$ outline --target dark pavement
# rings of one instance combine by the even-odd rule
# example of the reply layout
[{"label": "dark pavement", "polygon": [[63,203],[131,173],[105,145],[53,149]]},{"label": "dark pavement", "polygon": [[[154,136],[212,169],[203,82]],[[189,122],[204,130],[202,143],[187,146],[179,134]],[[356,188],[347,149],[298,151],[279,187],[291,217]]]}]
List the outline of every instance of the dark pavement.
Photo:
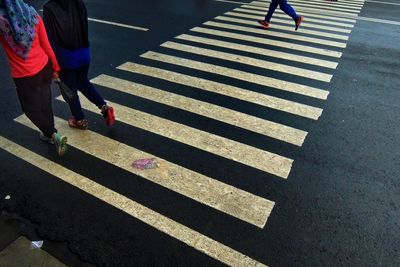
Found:
[{"label": "dark pavement", "polygon": [[[268,90],[252,83],[146,59],[139,56],[148,51],[167,52],[159,45],[197,26],[239,6],[235,4],[208,0],[132,1],[86,0],[90,17],[148,28],[147,32],[90,22],[90,35],[93,59],[89,78],[105,74],[163,89],[309,132],[305,142],[299,147],[208,118],[138,97],[98,87],[106,99],[127,106],[293,159],[294,164],[287,180],[124,123],[117,123],[111,130],[105,127],[98,114],[84,111],[91,123],[90,130],[202,174],[275,202],[275,206],[264,228],[259,228],[151,182],[72,147],[64,158],[57,158],[52,148],[40,142],[36,131],[13,121],[21,112],[4,54],[0,51],[0,104],[3,108],[0,135],[40,155],[90,179],[239,252],[268,266],[400,266],[400,125],[399,121],[400,105],[400,26],[358,19],[343,50],[337,69],[325,71],[334,75],[330,84],[271,71],[271,77],[322,88],[331,91],[326,101],[277,90]],[[6,233],[7,238],[0,238],[0,249],[4,248],[7,242],[21,234],[45,240],[45,249],[69,266],[218,266],[222,263],[143,222],[66,183],[0,148],[0,210],[8,224],[0,224],[0,232]],[[220,95],[193,89],[185,90],[185,86],[141,75],[121,71],[115,68],[128,61],[145,64],[240,87],[324,109],[322,116],[316,121]],[[399,21],[400,6],[366,2],[359,16]],[[188,54],[188,58],[262,74],[265,70],[197,55]],[[70,115],[67,105],[55,99],[54,113],[67,120]],[[302,63],[290,62],[291,66],[320,70]],[[298,52],[297,54],[335,61],[327,57]],[[44,1],[29,1],[39,10]],[[179,52],[171,50],[168,54],[179,56]],[[11,200],[3,200],[9,194]],[[275,59],[279,63],[286,60]]]}]

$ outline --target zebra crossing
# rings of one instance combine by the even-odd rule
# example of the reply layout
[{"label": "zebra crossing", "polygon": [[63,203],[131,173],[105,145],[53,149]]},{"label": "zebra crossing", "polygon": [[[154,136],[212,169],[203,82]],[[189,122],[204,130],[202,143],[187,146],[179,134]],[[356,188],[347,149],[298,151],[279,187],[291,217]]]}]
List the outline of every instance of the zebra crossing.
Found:
[{"label": "zebra crossing", "polygon": [[[190,91],[194,89],[202,93],[210,93],[266,108],[296,117],[306,119],[315,124],[323,112],[323,108],[292,99],[312,99],[311,103],[327,101],[329,94],[329,86],[356,20],[334,16],[339,14],[356,15],[361,11],[364,1],[356,0],[329,2],[318,0],[293,0],[293,6],[305,16],[305,21],[297,33],[290,18],[278,11],[273,17],[270,30],[258,29],[256,20],[265,16],[268,1],[260,1],[242,4],[238,1],[239,6],[163,43],[156,49],[150,50],[140,55],[136,62],[128,61],[116,67],[116,73],[133,75],[158,81],[164,81]],[[136,148],[91,130],[79,131],[69,128],[65,119],[55,117],[57,128],[68,136],[69,145],[100,160],[111,163],[115,167],[131,173],[183,196],[262,230],[268,222],[268,218],[273,211],[275,202],[175,163],[168,159]],[[213,258],[230,266],[266,266],[260,262],[131,199],[36,153],[0,135],[0,148],[10,153],[139,220]],[[295,159],[263,149],[176,121],[168,117],[147,113],[136,108],[127,101],[122,104],[112,99],[106,99],[117,111],[117,123],[140,129],[187,146],[263,172],[273,179],[288,179]],[[150,86],[138,79],[132,80],[104,73],[92,79],[92,83],[111,92],[145,99],[157,104],[183,111],[228,125],[233,129],[242,129],[256,136],[264,136],[291,146],[293,150],[300,150],[309,133],[304,129],[299,129],[281,122],[194,98],[156,86]],[[141,158],[157,158],[159,167],[143,171],[131,167],[132,160]],[[97,108],[82,96],[81,101],[84,110],[98,113]],[[18,124],[37,130],[25,116],[14,118]],[[57,101],[62,102],[62,98],[58,96]],[[255,91],[252,87],[262,88]],[[233,172],[231,180],[236,178]],[[289,95],[293,97],[279,97]]]}]

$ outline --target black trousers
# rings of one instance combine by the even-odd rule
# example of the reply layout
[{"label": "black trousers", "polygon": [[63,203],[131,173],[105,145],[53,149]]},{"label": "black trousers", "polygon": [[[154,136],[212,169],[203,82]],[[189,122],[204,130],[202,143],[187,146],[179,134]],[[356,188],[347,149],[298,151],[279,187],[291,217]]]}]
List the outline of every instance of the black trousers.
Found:
[{"label": "black trousers", "polygon": [[14,78],[14,82],[16,86],[17,94],[23,111],[27,116],[42,132],[46,137],[51,137],[53,133],[57,132],[54,126],[54,118],[52,108],[51,83],[52,79],[52,66],[50,60],[45,67],[37,74],[29,77]]}]

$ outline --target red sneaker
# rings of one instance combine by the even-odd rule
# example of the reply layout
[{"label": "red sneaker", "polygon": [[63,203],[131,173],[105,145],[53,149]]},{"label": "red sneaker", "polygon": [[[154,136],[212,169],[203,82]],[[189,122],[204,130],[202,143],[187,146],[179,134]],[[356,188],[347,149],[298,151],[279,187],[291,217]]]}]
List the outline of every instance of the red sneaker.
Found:
[{"label": "red sneaker", "polygon": [[88,128],[88,121],[85,119],[83,119],[78,121],[73,118],[72,118],[68,120],[68,125],[72,128],[74,128],[82,130],[87,130]]},{"label": "red sneaker", "polygon": [[114,110],[113,107],[105,105],[102,108],[101,112],[104,118],[107,125],[108,126],[110,126],[114,124],[115,120]]},{"label": "red sneaker", "polygon": [[258,22],[264,29],[268,29],[269,27],[269,22],[268,22],[264,20],[259,20]]},{"label": "red sneaker", "polygon": [[304,16],[302,16],[298,17],[295,21],[295,30],[297,31],[300,25],[303,21],[304,20]]}]

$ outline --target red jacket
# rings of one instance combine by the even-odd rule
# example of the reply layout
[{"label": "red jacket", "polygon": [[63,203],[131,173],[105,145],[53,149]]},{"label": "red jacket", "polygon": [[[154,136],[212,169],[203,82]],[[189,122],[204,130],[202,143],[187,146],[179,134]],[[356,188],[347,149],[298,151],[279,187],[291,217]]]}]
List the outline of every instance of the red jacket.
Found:
[{"label": "red jacket", "polygon": [[24,59],[15,54],[6,41],[3,36],[0,35],[0,41],[5,51],[9,61],[11,68],[11,74],[13,78],[18,78],[34,76],[38,73],[45,67],[48,62],[49,57],[51,61],[55,72],[59,72],[60,68],[54,53],[49,42],[44,24],[42,19],[39,15],[39,22],[35,29],[36,33],[34,41],[26,59]]}]

